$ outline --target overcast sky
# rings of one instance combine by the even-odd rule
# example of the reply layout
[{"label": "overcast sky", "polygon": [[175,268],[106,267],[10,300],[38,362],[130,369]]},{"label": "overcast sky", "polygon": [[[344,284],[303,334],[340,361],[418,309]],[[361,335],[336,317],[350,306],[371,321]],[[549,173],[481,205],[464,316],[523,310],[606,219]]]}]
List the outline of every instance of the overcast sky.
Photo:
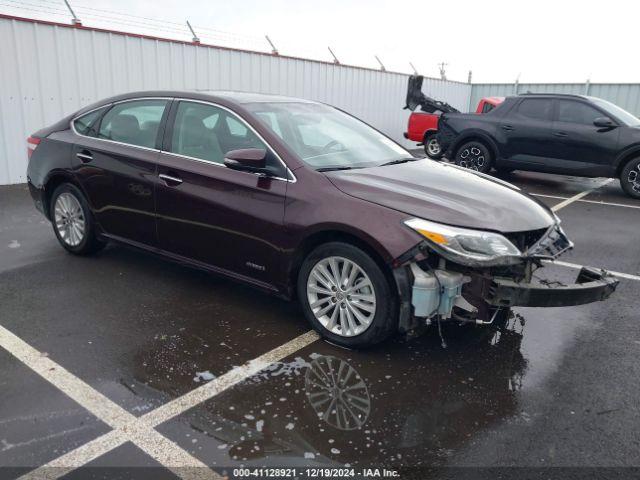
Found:
[{"label": "overcast sky", "polygon": [[[374,55],[378,54],[388,70],[411,72],[409,61],[424,75],[438,76],[438,62],[447,62],[447,77],[454,80],[467,81],[468,70],[473,70],[473,82],[512,82],[519,76],[521,82],[582,82],[589,78],[593,82],[640,82],[640,67],[636,61],[637,31],[640,3],[633,1],[610,0],[606,1],[542,0],[533,1],[463,0],[367,0],[195,0],[181,1],[155,0],[69,0],[85,24],[183,39],[191,38],[181,24],[189,18],[204,42],[268,51],[264,34],[269,35],[281,53],[330,60],[329,44],[343,63],[377,67]],[[0,0],[0,12],[65,21],[63,0]],[[151,21],[155,18],[175,23],[159,24]],[[129,17],[117,13],[136,15]]]}]

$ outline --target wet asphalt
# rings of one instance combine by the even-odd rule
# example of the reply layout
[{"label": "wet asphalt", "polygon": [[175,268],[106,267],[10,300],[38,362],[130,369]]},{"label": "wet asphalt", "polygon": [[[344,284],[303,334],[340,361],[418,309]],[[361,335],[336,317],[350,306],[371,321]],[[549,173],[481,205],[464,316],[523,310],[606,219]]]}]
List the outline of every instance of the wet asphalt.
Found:
[{"label": "wet asphalt", "polygon": [[[616,293],[608,301],[572,308],[514,309],[506,328],[499,330],[449,326],[443,329],[445,348],[435,328],[414,339],[395,338],[367,351],[348,351],[318,340],[257,374],[156,427],[158,431],[208,466],[222,467],[245,465],[300,466],[304,465],[405,468],[417,478],[438,477],[438,473],[415,473],[418,467],[640,467],[640,281],[623,278]],[[241,285],[127,248],[112,245],[90,259],[71,256],[59,247],[48,222],[34,209],[25,185],[0,187],[0,324],[137,418],[309,330],[298,306]],[[0,478],[12,478],[46,463],[109,431],[109,427],[0,347]],[[595,191],[557,212],[576,249],[561,258],[564,262],[601,267],[640,276],[640,207],[640,203],[625,196],[616,181],[599,188],[602,180],[516,172],[504,178],[552,206],[589,188]],[[176,477],[133,444],[127,443],[93,460],[88,467],[127,467],[133,469],[122,478],[142,475],[141,465],[156,478]],[[575,269],[551,266],[544,269],[549,277],[571,282],[578,273]],[[341,399],[335,408],[327,409],[331,393]],[[493,472],[461,469],[458,474],[470,471],[493,479]],[[616,478],[630,478],[639,471],[622,470]],[[78,470],[64,478],[85,478],[86,471]],[[583,478],[589,470],[577,470],[577,478]],[[603,479],[612,471],[599,471]]]}]

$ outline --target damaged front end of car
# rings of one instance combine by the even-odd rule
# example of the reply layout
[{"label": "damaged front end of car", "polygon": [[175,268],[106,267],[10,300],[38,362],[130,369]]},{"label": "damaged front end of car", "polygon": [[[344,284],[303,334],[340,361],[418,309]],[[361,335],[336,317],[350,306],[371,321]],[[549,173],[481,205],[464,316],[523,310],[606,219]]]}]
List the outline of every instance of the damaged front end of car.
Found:
[{"label": "damaged front end of car", "polygon": [[616,290],[619,280],[603,269],[583,267],[573,284],[566,285],[555,282],[534,281],[534,272],[574,247],[560,226],[560,220],[554,216],[554,223],[547,228],[525,232],[501,233],[454,227],[417,218],[408,219],[403,223],[424,237],[423,241],[394,261],[394,273],[400,296],[400,311],[399,330],[405,334],[435,321],[450,320],[486,325],[492,324],[498,312],[511,307],[554,307],[579,305],[607,299]]}]

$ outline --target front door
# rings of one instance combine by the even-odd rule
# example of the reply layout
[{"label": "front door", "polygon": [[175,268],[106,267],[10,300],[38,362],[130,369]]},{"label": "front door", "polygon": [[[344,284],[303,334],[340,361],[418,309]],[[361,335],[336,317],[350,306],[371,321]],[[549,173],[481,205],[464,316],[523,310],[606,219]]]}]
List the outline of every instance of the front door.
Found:
[{"label": "front door", "polygon": [[[158,173],[161,181],[157,191],[157,225],[160,248],[177,256],[195,260],[234,276],[268,285],[277,267],[283,230],[284,205],[287,185],[286,170],[275,154],[244,121],[227,109],[207,103],[180,101],[173,107],[169,120],[172,126],[167,129],[164,151],[160,155]],[[272,178],[227,168],[224,164],[224,154],[228,151],[242,148],[261,148],[267,150],[267,161],[281,169],[281,178]]]},{"label": "front door", "polygon": [[620,128],[599,128],[594,125],[594,120],[599,117],[607,117],[607,115],[594,107],[582,101],[570,99],[558,99],[557,104],[557,114],[552,126],[553,144],[553,157],[557,166],[567,173],[571,172],[589,174],[598,174],[607,175],[616,154]]},{"label": "front door", "polygon": [[128,101],[115,104],[104,115],[95,130],[87,135],[79,134],[73,148],[72,157],[75,172],[85,192],[97,222],[105,233],[111,236],[154,247],[157,242],[155,226],[155,202],[154,189],[159,151],[157,147],[160,135],[160,126],[168,100],[149,99]]}]

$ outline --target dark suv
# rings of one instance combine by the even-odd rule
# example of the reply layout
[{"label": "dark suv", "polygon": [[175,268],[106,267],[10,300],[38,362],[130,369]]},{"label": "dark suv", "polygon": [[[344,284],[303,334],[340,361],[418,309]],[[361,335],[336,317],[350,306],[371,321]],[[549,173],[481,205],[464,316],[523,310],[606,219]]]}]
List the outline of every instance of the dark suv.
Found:
[{"label": "dark suv", "polygon": [[458,165],[485,173],[494,168],[499,171],[525,170],[591,177],[606,177],[619,178],[625,192],[635,198],[640,198],[640,119],[619,107],[599,98],[575,95],[545,94],[525,94],[506,98],[502,104],[487,114],[483,115],[448,113],[440,118],[438,140],[447,154]]}]

